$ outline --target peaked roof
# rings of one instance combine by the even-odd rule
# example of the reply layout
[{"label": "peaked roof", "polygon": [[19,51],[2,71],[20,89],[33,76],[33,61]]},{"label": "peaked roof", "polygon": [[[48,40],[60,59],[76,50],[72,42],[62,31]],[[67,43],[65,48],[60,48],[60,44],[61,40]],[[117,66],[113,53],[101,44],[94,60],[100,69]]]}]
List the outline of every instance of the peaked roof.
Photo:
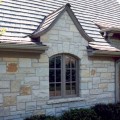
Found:
[{"label": "peaked roof", "polygon": [[[59,14],[64,10],[65,6],[68,1],[66,0],[16,0],[3,0],[1,4],[0,5],[0,29],[5,28],[6,28],[6,33],[3,34],[3,36],[19,37],[21,38],[26,36],[33,35],[38,32],[38,33],[43,31],[51,25]],[[69,0],[69,2],[71,6],[71,10],[73,13],[78,22],[81,26],[84,31],[84,32],[88,37],[94,41],[90,42],[90,46],[95,47],[96,45],[101,47],[102,46],[113,47],[109,44],[107,44],[107,41],[101,36],[100,31],[101,31],[96,23],[99,23],[106,24],[115,28],[120,28],[120,4],[116,1],[118,0],[78,0],[72,1],[74,0]],[[114,47],[114,51],[118,51],[119,50],[115,48]],[[97,49],[100,47],[97,47],[93,49]],[[113,50],[112,48],[108,48],[110,49],[109,50]],[[105,43],[106,45],[102,44]],[[107,50],[108,50],[108,49],[104,49]]]}]

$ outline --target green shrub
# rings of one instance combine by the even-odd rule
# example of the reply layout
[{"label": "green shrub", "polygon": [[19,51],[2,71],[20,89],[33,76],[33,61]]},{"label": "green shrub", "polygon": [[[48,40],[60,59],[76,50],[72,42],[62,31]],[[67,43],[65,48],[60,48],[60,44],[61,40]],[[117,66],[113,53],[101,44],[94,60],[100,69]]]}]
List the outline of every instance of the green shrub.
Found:
[{"label": "green shrub", "polygon": [[49,116],[41,115],[42,116],[34,115],[36,116],[32,116],[29,118],[24,119],[27,120],[57,120],[57,118],[53,116]]},{"label": "green shrub", "polygon": [[71,110],[67,112],[66,112],[61,116],[60,120],[100,120],[97,115],[94,111],[95,110],[89,109],[74,109],[76,110]]},{"label": "green shrub", "polygon": [[120,104],[119,103],[117,104],[107,104],[109,105],[104,104],[100,104],[96,105],[93,107],[92,108],[96,113],[100,118],[101,116],[101,120],[120,120]]}]

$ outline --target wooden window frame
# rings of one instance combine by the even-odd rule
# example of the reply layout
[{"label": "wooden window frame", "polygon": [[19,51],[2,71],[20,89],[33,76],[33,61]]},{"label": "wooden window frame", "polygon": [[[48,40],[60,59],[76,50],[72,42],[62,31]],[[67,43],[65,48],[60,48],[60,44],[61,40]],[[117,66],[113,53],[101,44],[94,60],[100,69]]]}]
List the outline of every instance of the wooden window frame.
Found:
[{"label": "wooden window frame", "polygon": [[[50,99],[68,98],[73,97],[78,97],[79,95],[79,59],[76,57],[72,55],[66,54],[59,54],[55,55],[49,58],[52,59],[58,57],[56,56],[61,56],[61,96],[50,96],[50,95],[49,93]],[[72,95],[68,95],[64,94],[66,93],[66,79],[65,81],[66,77],[66,73],[65,58],[67,56],[69,56],[70,59],[70,57],[73,58],[76,62],[76,68],[75,66],[76,74],[76,82],[75,80],[76,86],[76,94]],[[49,66],[49,72],[51,68]],[[49,87],[50,85],[50,80],[49,82]],[[70,69],[72,69],[71,67]],[[50,90],[49,91],[50,93]]]}]

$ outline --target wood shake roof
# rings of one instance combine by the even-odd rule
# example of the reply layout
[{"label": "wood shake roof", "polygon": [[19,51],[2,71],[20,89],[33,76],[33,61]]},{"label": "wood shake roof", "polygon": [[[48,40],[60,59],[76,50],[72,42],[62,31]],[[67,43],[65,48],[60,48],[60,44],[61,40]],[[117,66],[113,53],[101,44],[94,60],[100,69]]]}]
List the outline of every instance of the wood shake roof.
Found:
[{"label": "wood shake roof", "polygon": [[[6,28],[6,33],[3,35],[5,36],[21,38],[23,37],[33,35],[39,28],[39,32],[45,31],[44,30],[51,25],[51,24],[57,17],[63,11],[64,7],[68,2],[67,0],[3,0],[1,4],[0,5],[0,29],[5,28]],[[111,46],[102,36],[100,32],[101,31],[99,27],[99,26],[95,24],[98,23],[106,24],[115,28],[120,28],[120,5],[116,0],[69,0],[69,4],[71,5],[70,9],[71,9],[78,22],[84,31],[87,36],[93,41],[89,42],[89,46],[93,48],[94,49],[110,51],[118,51],[120,50],[116,48]]]}]

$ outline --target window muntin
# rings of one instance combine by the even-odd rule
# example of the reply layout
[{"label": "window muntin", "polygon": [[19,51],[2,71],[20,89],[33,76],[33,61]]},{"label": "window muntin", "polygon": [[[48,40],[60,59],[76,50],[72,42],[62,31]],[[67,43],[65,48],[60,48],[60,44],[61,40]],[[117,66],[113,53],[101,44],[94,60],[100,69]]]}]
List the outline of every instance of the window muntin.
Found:
[{"label": "window muntin", "polygon": [[49,88],[50,94],[50,98],[57,98],[73,96],[77,96],[78,86],[78,60],[75,58],[69,55],[57,55],[52,57],[51,57],[49,61],[49,84],[50,90]]}]

